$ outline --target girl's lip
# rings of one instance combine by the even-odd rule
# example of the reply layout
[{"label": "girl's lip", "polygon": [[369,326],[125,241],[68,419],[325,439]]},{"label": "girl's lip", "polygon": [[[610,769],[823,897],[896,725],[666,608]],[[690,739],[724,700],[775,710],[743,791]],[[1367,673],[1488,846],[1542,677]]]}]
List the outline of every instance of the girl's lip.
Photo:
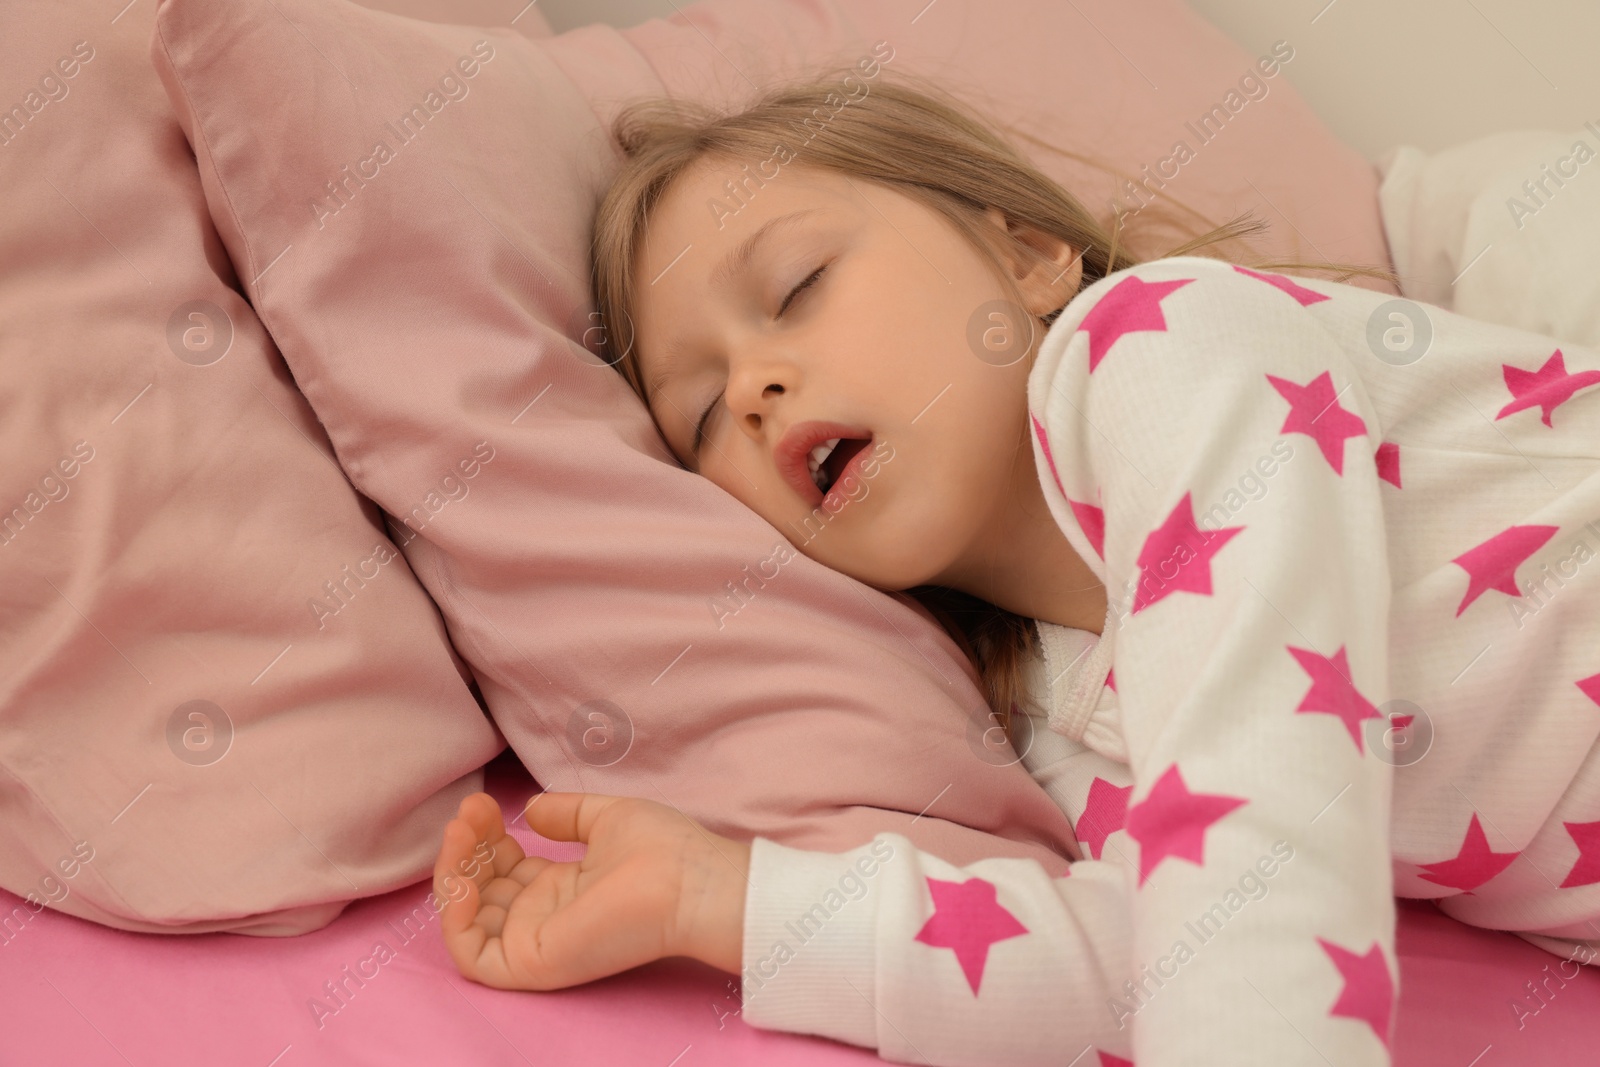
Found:
[{"label": "girl's lip", "polygon": [[815,507],[823,502],[825,496],[811,477],[808,461],[809,454],[817,445],[834,438],[872,440],[872,432],[864,427],[831,422],[813,420],[796,424],[788,429],[776,447],[774,457],[779,473],[808,505]]}]

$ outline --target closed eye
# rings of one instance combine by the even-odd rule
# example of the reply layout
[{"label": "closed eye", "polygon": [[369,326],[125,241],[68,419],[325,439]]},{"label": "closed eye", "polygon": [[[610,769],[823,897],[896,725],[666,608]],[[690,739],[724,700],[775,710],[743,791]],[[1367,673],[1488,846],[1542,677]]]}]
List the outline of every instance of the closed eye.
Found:
[{"label": "closed eye", "polygon": [[697,456],[703,443],[706,423],[716,404],[725,393],[725,388],[717,394],[708,405],[697,421],[691,452]]},{"label": "closed eye", "polygon": [[[777,312],[776,317],[781,317],[801,292],[811,287],[827,270],[829,264],[823,264],[794,288],[786,297]],[[705,426],[716,404],[724,394],[725,390],[717,394],[702,413],[697,421],[692,446],[692,452],[697,455],[704,440]]]},{"label": "closed eye", "polygon": [[827,269],[828,264],[824,264],[817,269],[790,292],[778,310],[776,317],[781,317],[791,304],[801,292],[814,284]]}]

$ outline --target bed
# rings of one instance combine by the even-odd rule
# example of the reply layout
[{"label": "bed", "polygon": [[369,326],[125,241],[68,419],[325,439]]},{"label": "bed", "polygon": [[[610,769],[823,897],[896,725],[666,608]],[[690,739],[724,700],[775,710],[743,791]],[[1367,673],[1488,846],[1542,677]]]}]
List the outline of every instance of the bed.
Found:
[{"label": "bed", "polygon": [[[8,1019],[0,1063],[86,1067],[163,1062],[262,1064],[276,1067],[413,1063],[534,1064],[824,1065],[881,1063],[874,1052],[816,1038],[756,1030],[741,1023],[732,977],[689,960],[671,959],[588,985],[542,995],[497,991],[461,979],[443,950],[424,882],[356,903],[323,929],[291,939],[256,939],[218,933],[179,938],[113,930],[73,917],[46,911],[3,949],[0,988]],[[1509,934],[1468,928],[1423,902],[1405,901],[1399,911],[1400,1004],[1394,1042],[1396,1067],[1584,1062],[1593,1051],[1600,1009],[1600,976],[1590,967],[1562,983],[1557,958]],[[514,759],[500,758],[489,767],[488,790],[510,813],[537,788]],[[528,852],[566,860],[574,847],[539,840],[519,822],[512,831]]]}]

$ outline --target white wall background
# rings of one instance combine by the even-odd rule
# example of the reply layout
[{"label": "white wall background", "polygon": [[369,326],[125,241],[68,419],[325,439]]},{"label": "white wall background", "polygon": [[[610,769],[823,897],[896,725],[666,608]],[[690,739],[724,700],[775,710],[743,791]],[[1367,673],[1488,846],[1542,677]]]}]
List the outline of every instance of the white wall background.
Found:
[{"label": "white wall background", "polygon": [[[1586,120],[1600,124],[1600,4],[1593,0],[1332,0],[1191,0],[1192,7],[1255,55],[1265,53],[1276,39],[1287,39],[1296,50],[1295,62],[1283,71],[1339,137],[1373,160],[1392,144],[1407,143],[1430,151],[1507,129],[1577,130]],[[693,0],[539,0],[540,8],[557,32],[599,20],[621,28],[669,14]],[[993,0],[1002,17],[1006,0]]]}]

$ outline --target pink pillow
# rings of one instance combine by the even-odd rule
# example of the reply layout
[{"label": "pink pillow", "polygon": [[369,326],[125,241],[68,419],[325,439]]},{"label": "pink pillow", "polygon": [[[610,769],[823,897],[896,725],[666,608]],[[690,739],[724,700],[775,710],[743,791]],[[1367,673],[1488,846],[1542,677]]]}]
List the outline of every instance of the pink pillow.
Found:
[{"label": "pink pillow", "polygon": [[[1155,192],[1169,194],[1219,224],[1247,209],[1272,224],[1266,236],[1252,240],[1262,257],[1356,263],[1391,268],[1377,197],[1379,174],[1360,154],[1335,138],[1282,74],[1298,61],[1292,41],[1281,40],[1261,55],[1248,54],[1182,0],[1135,0],[1086,6],[1057,0],[1012,0],[1002,7],[972,0],[703,0],[670,17],[619,32],[593,25],[548,41],[555,57],[609,119],[619,102],[612,71],[622,54],[639,56],[669,94],[725,102],[743,99],[756,85],[832,60],[855,63],[881,40],[894,55],[887,65],[935,77],[999,119],[1058,148],[1096,158],[1133,179],[1135,185],[1017,138],[1034,163],[1069,190],[1107,225],[1119,210],[1133,226],[1156,222]],[[1154,256],[1194,234],[1172,232],[1141,253]],[[1393,285],[1358,276],[1349,283],[1394,293]],[[559,48],[570,39],[578,60]]]},{"label": "pink pillow", "polygon": [[475,702],[434,607],[384,533],[376,511],[344,479],[315,416],[247,302],[209,219],[194,163],[147,57],[154,5],[109,10],[80,0],[11,4],[0,40],[0,68],[10,73],[0,121],[0,259],[8,268],[0,299],[0,680],[0,885],[30,901],[0,917],[7,941],[47,906],[107,925],[138,931],[294,934],[326,924],[353,898],[381,894],[427,874],[442,824],[504,743]]},{"label": "pink pillow", "polygon": [[[678,468],[637,398],[579,340],[590,326],[588,245],[594,209],[617,164],[603,119],[632,96],[673,91],[716,97],[828,60],[854,61],[883,37],[907,68],[950,69],[1070,146],[1089,138],[1131,169],[1254,63],[1174,0],[1144,0],[1105,14],[1103,26],[1163,80],[1161,97],[1071,11],[1038,1],[997,19],[975,0],[946,0],[913,23],[917,5],[875,0],[704,0],[672,18],[621,32],[594,25],[533,43],[504,32],[383,19],[340,0],[163,0],[152,54],[196,153],[221,237],[354,483],[391,513],[391,528],[441,609],[503,732],[546,788],[640,795],[673,804],[722,833],[840,849],[892,828],[957,864],[984,856],[1032,856],[1060,874],[1073,839],[1067,820],[1018,763],[984,759],[985,706],[958,648],[918,606],[861,585],[796,553],[780,533],[711,484]],[[1281,80],[1183,174],[1195,207],[1234,204],[1254,180],[1326,254],[1385,264],[1370,167],[1331,138]],[[483,441],[494,457],[465,471]],[[1271,247],[1287,253],[1293,234],[1280,231]]]}]

